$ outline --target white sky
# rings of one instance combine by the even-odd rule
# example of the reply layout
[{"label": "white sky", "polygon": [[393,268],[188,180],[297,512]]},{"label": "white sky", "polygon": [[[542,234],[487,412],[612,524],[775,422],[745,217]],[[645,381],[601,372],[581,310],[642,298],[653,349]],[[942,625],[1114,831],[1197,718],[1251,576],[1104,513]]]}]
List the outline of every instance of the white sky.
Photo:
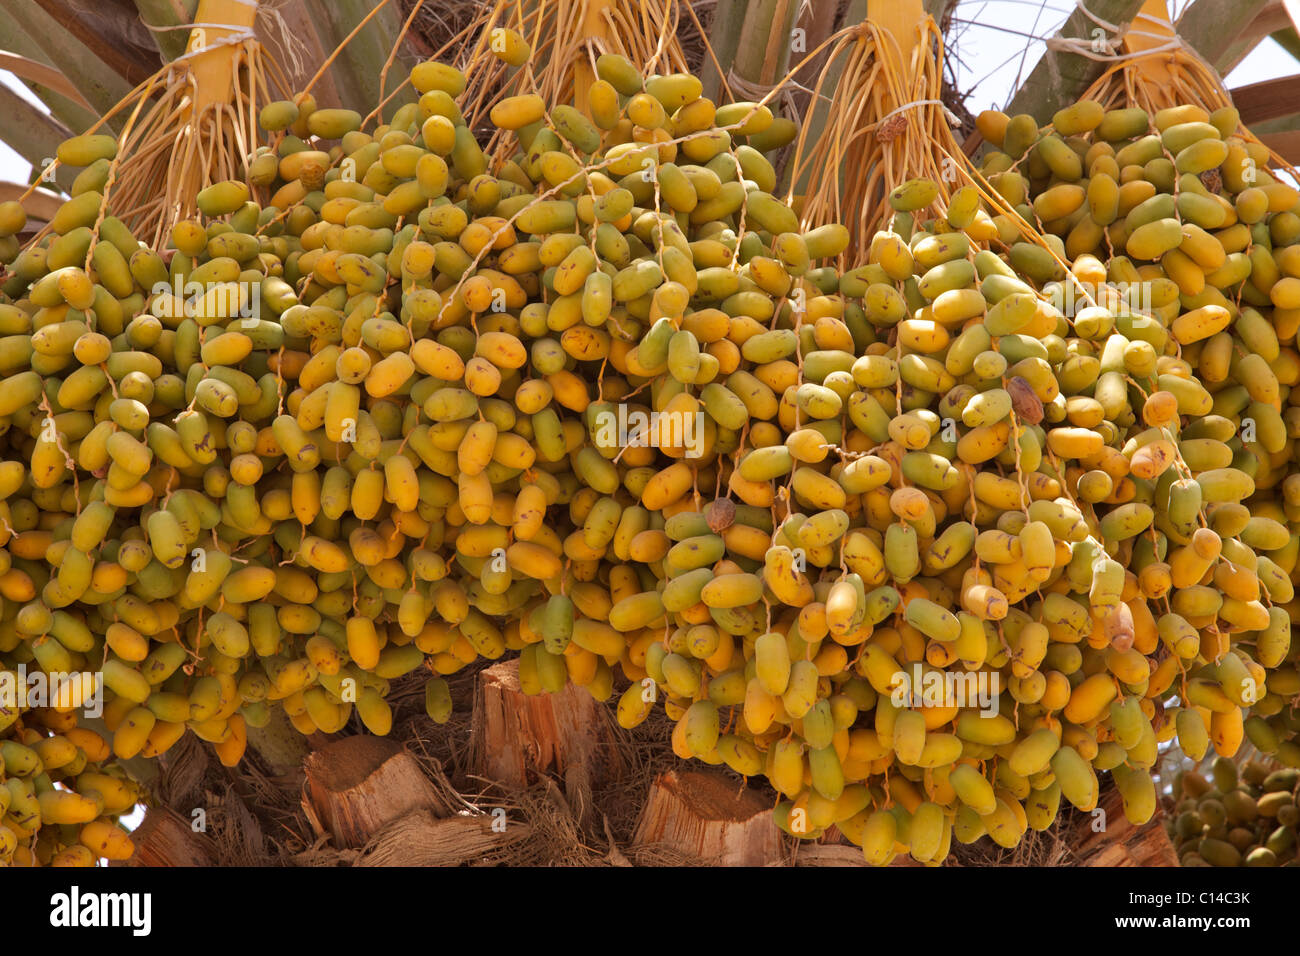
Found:
[{"label": "white sky", "polygon": [[[1043,53],[1046,44],[1030,36],[1047,37],[1056,33],[1075,6],[1068,0],[961,0],[954,15],[958,22],[950,34],[950,54],[956,53],[957,89],[971,92],[966,105],[974,115],[985,109],[1004,107],[1019,86],[1018,79],[1029,75]],[[1229,89],[1300,73],[1300,63],[1270,38],[1265,38],[1225,79]],[[1172,6],[1176,15],[1188,5],[1188,0],[1178,0]]]},{"label": "white sky", "polygon": [[[0,140],[0,180],[12,182],[27,182],[31,173],[31,165]],[[32,103],[38,103],[37,99],[9,71],[0,71],[0,81]]]},{"label": "white sky", "polygon": [[[961,0],[956,12],[958,21],[950,54],[956,52],[958,88],[973,91],[966,104],[972,112],[1005,106],[1018,85],[1017,79],[1028,74],[1040,57],[1045,45],[1031,36],[1045,37],[1054,34],[1074,7],[1068,0]],[[1300,64],[1271,39],[1265,39],[1227,78],[1228,89],[1300,72]],[[0,142],[0,181],[25,182],[30,175],[30,165],[5,145]],[[35,98],[7,71],[0,71],[0,81],[35,103]],[[1189,0],[1175,0],[1175,13],[1181,10]]]}]

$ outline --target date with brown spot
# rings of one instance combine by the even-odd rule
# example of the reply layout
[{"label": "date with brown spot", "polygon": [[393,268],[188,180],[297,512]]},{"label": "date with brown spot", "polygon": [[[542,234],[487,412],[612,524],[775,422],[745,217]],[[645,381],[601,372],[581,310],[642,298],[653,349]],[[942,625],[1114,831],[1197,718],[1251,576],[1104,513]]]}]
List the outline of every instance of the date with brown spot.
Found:
[{"label": "date with brown spot", "polygon": [[1022,377],[1016,376],[1007,381],[1006,390],[1011,397],[1013,410],[1019,420],[1032,425],[1040,423],[1044,416],[1043,404],[1028,381]]}]

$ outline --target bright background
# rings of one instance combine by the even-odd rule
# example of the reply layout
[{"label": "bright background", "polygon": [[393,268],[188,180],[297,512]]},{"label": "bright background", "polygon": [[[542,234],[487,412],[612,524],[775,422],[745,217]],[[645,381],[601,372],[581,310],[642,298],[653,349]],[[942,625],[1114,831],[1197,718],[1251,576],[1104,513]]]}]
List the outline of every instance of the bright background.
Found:
[{"label": "bright background", "polygon": [[[1045,49],[1044,39],[1055,34],[1076,7],[1066,0],[961,0],[954,14],[955,25],[949,36],[948,56],[955,58],[957,89],[971,93],[965,104],[973,112],[1006,106],[1022,79],[1032,71]],[[1226,78],[1227,89],[1231,89],[1300,72],[1300,64],[1271,38],[1265,38]],[[1176,17],[1191,0],[1178,0],[1171,8]]]}]

